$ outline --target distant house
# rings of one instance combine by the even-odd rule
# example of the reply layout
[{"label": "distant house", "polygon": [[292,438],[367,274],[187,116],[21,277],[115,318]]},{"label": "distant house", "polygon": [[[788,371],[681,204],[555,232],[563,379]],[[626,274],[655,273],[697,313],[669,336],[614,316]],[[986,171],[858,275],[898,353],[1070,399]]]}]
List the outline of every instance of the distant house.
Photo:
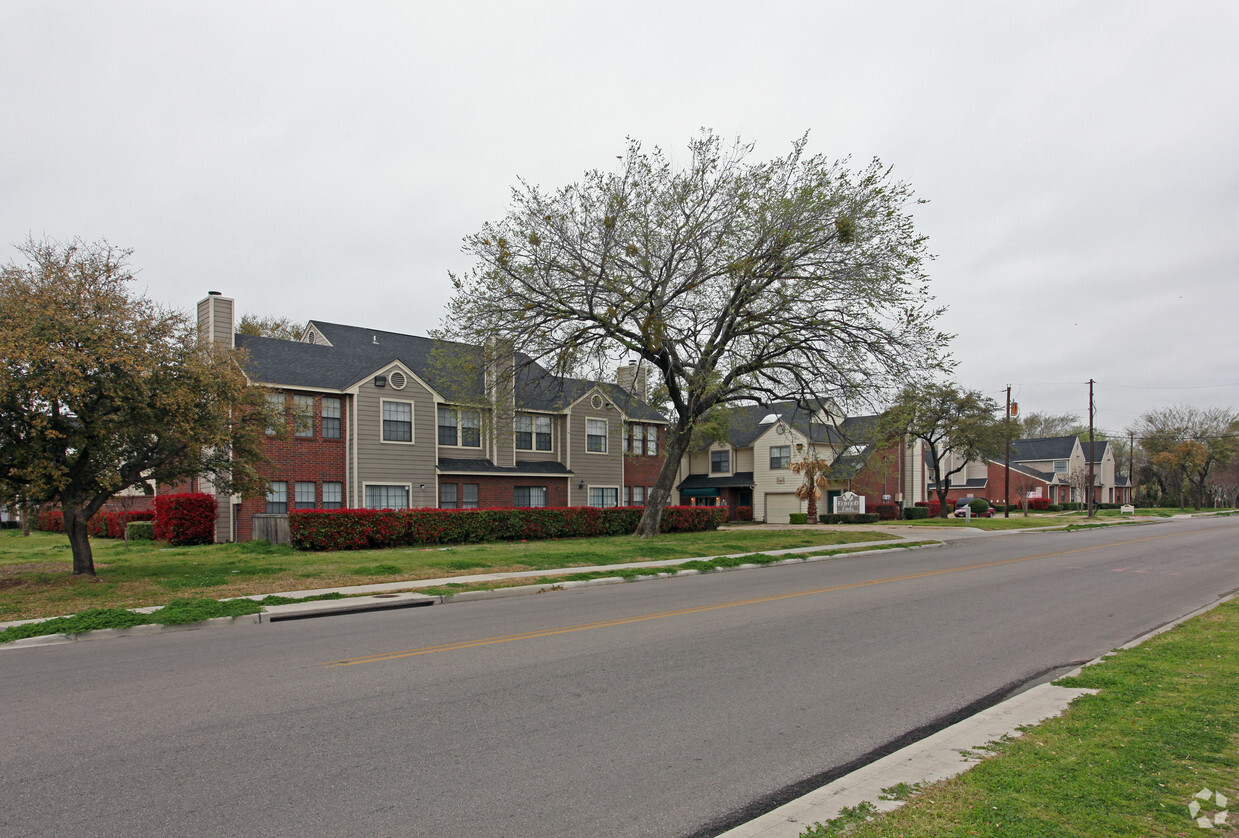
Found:
[{"label": "distant house", "polygon": [[[1022,494],[1032,498],[1045,498],[1052,503],[1085,502],[1088,498],[1082,492],[1079,476],[1087,474],[1087,443],[1072,435],[1056,437],[1016,440],[1011,443],[1011,500],[1016,503]],[[1003,500],[1006,489],[1005,457],[988,460],[968,462],[963,470],[952,476],[948,499],[952,501],[969,497]],[[1107,440],[1095,440],[1093,444],[1093,503],[1130,503],[1131,489],[1129,478],[1117,476],[1113,447]],[[943,470],[953,469],[960,461],[955,458],[948,458]]]},{"label": "distant house", "polygon": [[243,350],[249,381],[268,390],[268,399],[292,418],[287,439],[268,438],[270,490],[266,497],[218,497],[217,541],[250,539],[253,515],[307,509],[440,507],[451,508],[643,505],[662,465],[667,420],[644,401],[644,377],[636,366],[620,368],[620,384],[555,376],[537,364],[512,357],[503,373],[487,376],[480,347],[311,319],[297,341],[235,334],[233,300],[213,293],[198,304],[199,332],[207,339]]},{"label": "distant house", "polygon": [[847,417],[832,399],[819,399],[811,403],[782,402],[770,405],[737,406],[726,410],[726,434],[722,439],[705,440],[682,458],[676,484],[680,504],[728,506],[729,518],[735,520],[738,507],[752,507],[754,519],[774,523],[788,523],[790,513],[807,511],[807,503],[794,495],[804,478],[792,472],[791,465],[798,460],[817,457],[831,464],[829,489],[818,503],[819,513],[832,511],[834,498],[848,490],[865,496],[868,509],[879,503],[909,505],[923,499],[925,480],[919,445],[878,448],[871,439],[876,416]]}]

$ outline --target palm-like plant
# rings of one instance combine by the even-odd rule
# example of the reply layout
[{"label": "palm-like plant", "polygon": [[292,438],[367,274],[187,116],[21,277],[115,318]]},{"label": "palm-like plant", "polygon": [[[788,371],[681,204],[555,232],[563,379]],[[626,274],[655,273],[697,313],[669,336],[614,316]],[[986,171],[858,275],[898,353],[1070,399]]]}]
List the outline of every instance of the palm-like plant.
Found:
[{"label": "palm-like plant", "polygon": [[790,467],[793,473],[804,476],[803,482],[794,492],[799,499],[807,500],[807,507],[808,519],[810,523],[815,522],[817,518],[817,501],[822,498],[824,491],[828,488],[829,482],[827,476],[831,465],[823,458],[806,456],[805,458],[791,463]]}]

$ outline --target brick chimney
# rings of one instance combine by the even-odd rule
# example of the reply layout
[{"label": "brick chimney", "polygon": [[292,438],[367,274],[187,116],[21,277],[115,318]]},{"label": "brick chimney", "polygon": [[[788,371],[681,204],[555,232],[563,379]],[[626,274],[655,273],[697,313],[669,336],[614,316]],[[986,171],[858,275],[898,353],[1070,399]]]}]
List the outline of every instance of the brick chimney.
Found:
[{"label": "brick chimney", "polygon": [[221,345],[230,349],[235,346],[235,299],[224,297],[217,291],[210,291],[208,296],[197,304],[198,333],[200,344],[204,346]]}]

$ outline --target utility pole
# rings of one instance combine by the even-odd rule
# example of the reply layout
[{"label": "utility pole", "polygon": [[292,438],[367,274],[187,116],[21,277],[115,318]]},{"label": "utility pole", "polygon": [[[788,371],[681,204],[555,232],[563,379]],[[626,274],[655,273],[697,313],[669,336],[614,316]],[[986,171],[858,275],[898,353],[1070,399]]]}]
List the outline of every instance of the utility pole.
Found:
[{"label": "utility pole", "polygon": [[1087,470],[1087,517],[1091,518],[1094,514],[1093,497],[1094,475],[1094,415],[1095,411],[1094,396],[1094,379],[1089,379],[1089,452]]},{"label": "utility pole", "polygon": [[1127,502],[1134,506],[1134,432],[1129,431],[1129,471],[1128,475],[1129,483],[1129,492]]},{"label": "utility pole", "polygon": [[1011,416],[1011,385],[1007,385],[1006,392],[1005,435],[1005,470],[1004,493],[1004,518],[1009,518],[1010,476],[1011,430],[1010,424]]}]

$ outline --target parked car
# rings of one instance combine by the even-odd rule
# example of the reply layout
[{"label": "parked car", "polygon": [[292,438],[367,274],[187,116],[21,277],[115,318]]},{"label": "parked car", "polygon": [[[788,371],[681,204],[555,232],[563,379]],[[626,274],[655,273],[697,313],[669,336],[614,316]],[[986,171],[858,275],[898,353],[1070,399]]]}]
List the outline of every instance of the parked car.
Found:
[{"label": "parked car", "polygon": [[953,513],[954,517],[967,517],[969,505],[975,501],[981,500],[986,503],[986,510],[980,513],[972,512],[973,517],[984,517],[988,518],[993,517],[994,512],[994,508],[986,499],[972,498],[962,498],[956,501],[955,509]]}]

